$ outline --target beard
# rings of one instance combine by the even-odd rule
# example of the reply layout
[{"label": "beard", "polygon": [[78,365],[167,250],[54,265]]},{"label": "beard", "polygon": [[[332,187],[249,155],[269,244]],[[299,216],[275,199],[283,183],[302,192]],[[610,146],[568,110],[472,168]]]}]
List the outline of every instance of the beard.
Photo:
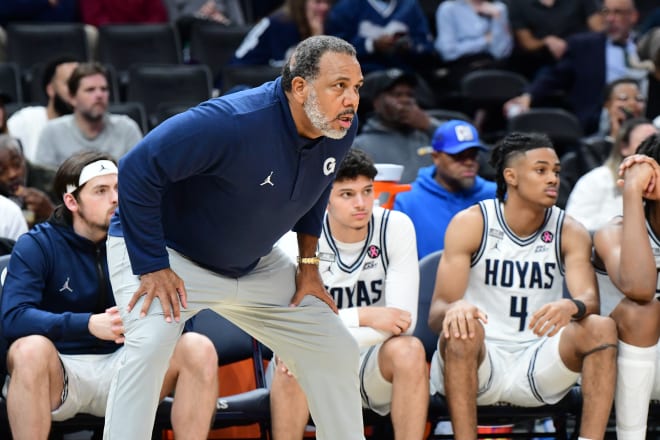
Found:
[{"label": "beard", "polygon": [[86,214],[86,210],[82,204],[80,204],[80,208],[78,212],[78,216],[83,223],[89,230],[102,232],[107,233],[110,225],[110,220],[109,216],[103,223],[97,222],[99,221],[90,220]]},{"label": "beard", "polygon": [[67,115],[72,113],[73,109],[71,105],[66,101],[57,93],[54,93],[53,104],[54,109],[59,116]]},{"label": "beard", "polygon": [[303,106],[304,111],[307,116],[314,127],[320,131],[325,136],[332,139],[342,139],[347,134],[348,130],[343,128],[336,129],[331,127],[331,122],[327,120],[321,111],[317,95],[314,89],[310,87],[310,92]]}]

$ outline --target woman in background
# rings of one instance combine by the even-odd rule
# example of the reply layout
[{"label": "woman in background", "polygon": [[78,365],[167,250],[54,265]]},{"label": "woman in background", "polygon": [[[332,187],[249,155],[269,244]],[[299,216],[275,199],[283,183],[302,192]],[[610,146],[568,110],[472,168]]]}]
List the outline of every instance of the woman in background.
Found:
[{"label": "woman in background", "polygon": [[570,194],[566,208],[566,212],[584,225],[588,230],[593,231],[597,230],[615,216],[621,215],[623,210],[621,189],[616,184],[618,177],[618,168],[623,159],[635,153],[639,145],[650,135],[659,132],[648,119],[638,117],[630,119],[623,123],[619,130],[613,147],[608,158],[604,164],[590,171],[579,179]]}]

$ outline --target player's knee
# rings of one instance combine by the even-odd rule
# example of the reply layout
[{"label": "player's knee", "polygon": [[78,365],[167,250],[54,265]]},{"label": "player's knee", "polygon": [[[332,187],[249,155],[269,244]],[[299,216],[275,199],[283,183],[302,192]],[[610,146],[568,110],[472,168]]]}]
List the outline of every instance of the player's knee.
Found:
[{"label": "player's knee", "polygon": [[613,312],[611,316],[616,322],[618,331],[620,335],[625,336],[627,340],[634,340],[639,338],[650,339],[657,336],[657,329],[660,324],[660,303],[656,300],[640,303],[624,298]]},{"label": "player's knee", "polygon": [[393,365],[397,368],[409,370],[416,369],[418,370],[422,367],[426,368],[426,356],[424,347],[420,340],[413,336],[400,336],[389,339],[384,346],[389,348],[390,355],[393,361]]},{"label": "player's knee", "polygon": [[299,384],[296,378],[288,372],[288,370],[276,366],[273,371],[273,379],[271,389],[271,393],[277,395],[284,395],[288,396],[297,395],[298,393],[302,393],[302,389]]},{"label": "player's knee", "polygon": [[42,372],[47,370],[49,361],[52,357],[57,355],[57,351],[51,341],[42,336],[36,335],[32,335],[17,339],[10,347],[7,355],[8,363],[11,369],[19,367],[25,371]]},{"label": "player's knee", "polygon": [[173,355],[172,364],[178,365],[181,371],[189,371],[197,377],[212,380],[217,376],[218,356],[215,347],[209,338],[200,334],[191,332],[183,334],[178,342]]},{"label": "player's knee", "polygon": [[441,340],[441,349],[445,359],[463,360],[472,359],[478,356],[480,350],[483,344],[483,331],[476,333],[475,338],[468,338],[464,339],[451,337],[451,338]]},{"label": "player's knee", "polygon": [[609,317],[597,315],[588,315],[581,323],[583,330],[583,342],[582,346],[584,351],[593,354],[594,350],[601,351],[605,350],[614,353],[616,352],[617,336],[617,330],[615,321]]}]

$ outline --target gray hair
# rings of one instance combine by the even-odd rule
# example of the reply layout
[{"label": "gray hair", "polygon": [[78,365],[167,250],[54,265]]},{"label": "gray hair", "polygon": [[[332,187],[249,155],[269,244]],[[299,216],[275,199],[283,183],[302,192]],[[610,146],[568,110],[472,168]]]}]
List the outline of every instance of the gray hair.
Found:
[{"label": "gray hair", "polygon": [[22,156],[23,154],[22,147],[18,139],[6,134],[0,134],[0,150],[4,150],[13,149],[17,150]]},{"label": "gray hair", "polygon": [[356,57],[356,52],[354,47],[349,43],[342,39],[336,37],[325,35],[320,35],[307,38],[298,44],[284,66],[282,72],[282,85],[285,91],[291,91],[293,79],[298,76],[308,81],[312,81],[318,77],[319,73],[319,62],[322,56],[327,52],[340,53]]}]

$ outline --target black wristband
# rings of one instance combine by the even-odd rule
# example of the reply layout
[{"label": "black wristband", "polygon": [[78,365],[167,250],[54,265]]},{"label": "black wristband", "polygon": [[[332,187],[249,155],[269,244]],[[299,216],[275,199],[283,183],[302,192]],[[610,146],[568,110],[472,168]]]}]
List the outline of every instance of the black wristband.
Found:
[{"label": "black wristband", "polygon": [[575,304],[578,309],[576,313],[572,315],[572,319],[575,320],[579,320],[583,318],[586,314],[586,305],[580,300],[571,298],[570,300]]}]

